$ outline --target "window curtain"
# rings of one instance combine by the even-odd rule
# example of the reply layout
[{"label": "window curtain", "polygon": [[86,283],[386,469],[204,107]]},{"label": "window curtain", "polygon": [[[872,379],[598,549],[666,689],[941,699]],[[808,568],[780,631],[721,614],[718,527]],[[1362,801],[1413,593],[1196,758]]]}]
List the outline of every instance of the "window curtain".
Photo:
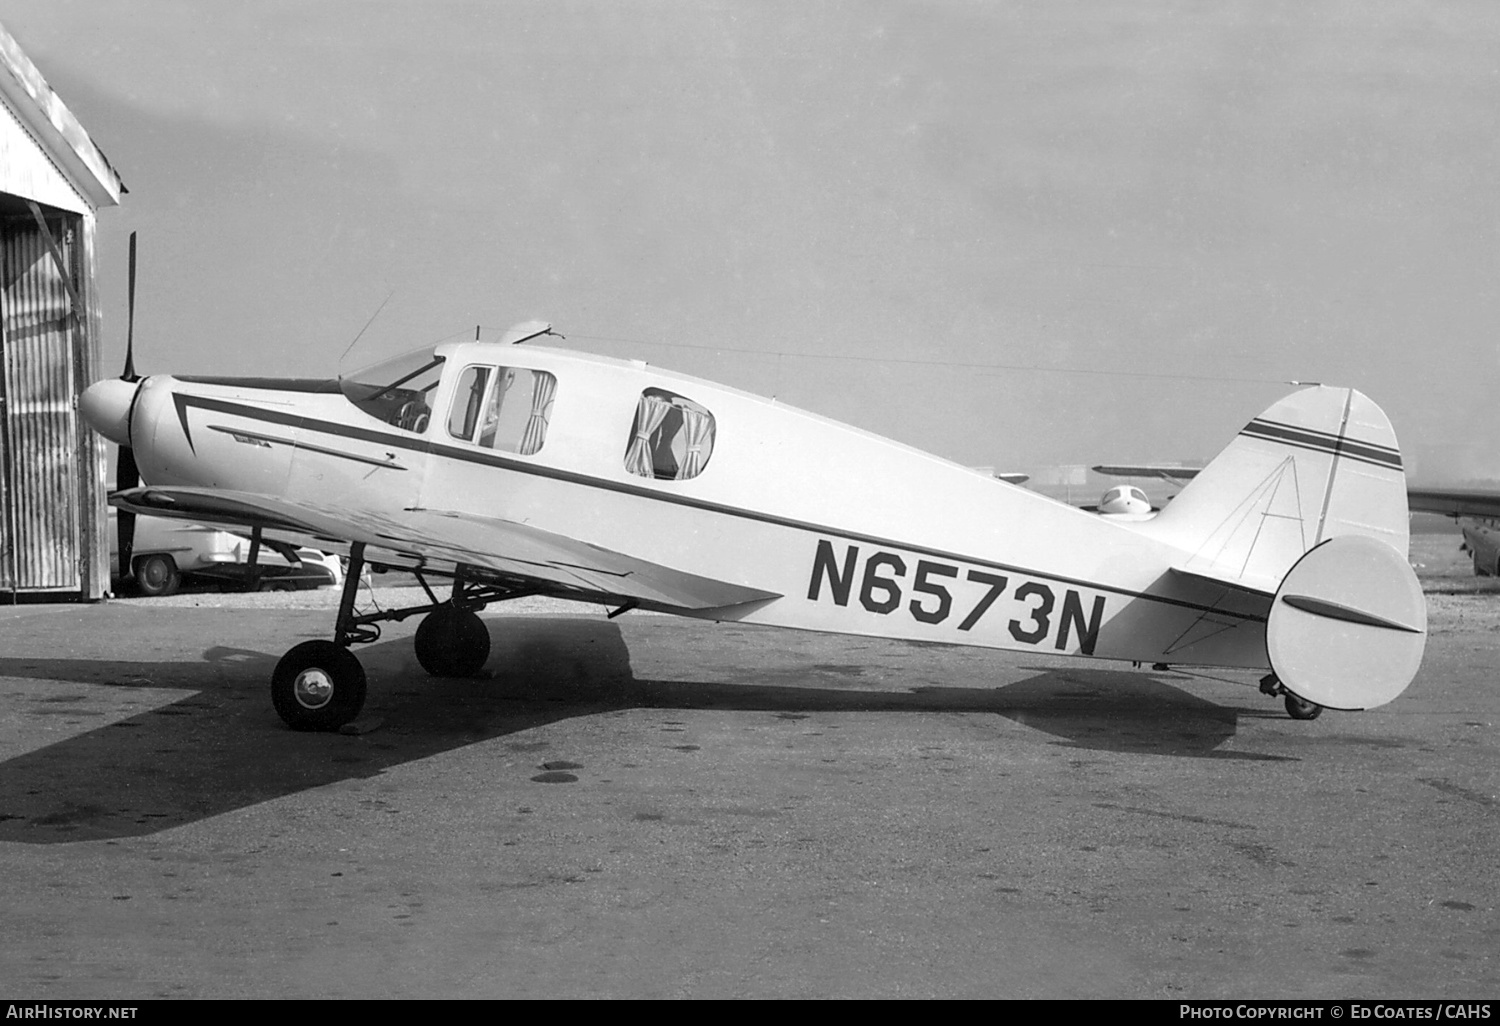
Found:
[{"label": "window curtain", "polygon": [[541,448],[544,442],[550,414],[550,409],[556,390],[556,378],[549,373],[535,372],[535,389],[533,394],[531,411],[518,452],[523,455],[532,455]]},{"label": "window curtain", "polygon": [[496,444],[501,412],[505,396],[514,383],[516,370],[508,368],[500,368],[495,387],[486,410],[483,427],[480,437],[480,444],[487,448],[495,448]]},{"label": "window curtain", "polygon": [[686,453],[677,475],[678,480],[690,479],[700,474],[712,450],[714,434],[714,420],[708,412],[684,405],[679,407],[682,415]]},{"label": "window curtain", "polygon": [[651,478],[655,477],[650,439],[652,434],[660,427],[672,408],[669,402],[643,393],[639,402],[635,423],[634,435],[627,449],[625,463],[627,470],[636,475]]}]

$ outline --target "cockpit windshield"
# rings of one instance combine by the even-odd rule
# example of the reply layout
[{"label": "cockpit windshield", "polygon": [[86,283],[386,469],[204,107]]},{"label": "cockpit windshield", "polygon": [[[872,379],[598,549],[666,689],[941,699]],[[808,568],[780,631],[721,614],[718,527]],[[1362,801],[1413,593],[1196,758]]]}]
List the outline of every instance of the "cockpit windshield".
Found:
[{"label": "cockpit windshield", "polygon": [[340,379],[340,388],[346,397],[367,414],[403,430],[419,434],[425,431],[430,420],[432,395],[440,379],[444,358],[435,355],[434,348],[430,347],[385,361]]}]

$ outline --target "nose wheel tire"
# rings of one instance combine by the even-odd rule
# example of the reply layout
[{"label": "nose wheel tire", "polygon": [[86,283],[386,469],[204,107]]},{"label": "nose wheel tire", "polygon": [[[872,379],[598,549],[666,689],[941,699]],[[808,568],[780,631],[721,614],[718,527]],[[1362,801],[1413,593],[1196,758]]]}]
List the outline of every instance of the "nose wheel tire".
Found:
[{"label": "nose wheel tire", "polygon": [[481,671],[490,654],[490,639],[487,627],[475,612],[442,606],[427,615],[418,627],[414,640],[415,654],[424,670],[435,677],[472,677]]},{"label": "nose wheel tire", "polygon": [[295,731],[333,731],[356,718],[361,710],[366,697],[366,678],[362,665],[347,649],[330,641],[316,640],[302,643],[289,650],[278,663],[272,675],[272,700],[277,713]]},{"label": "nose wheel tire", "polygon": [[1314,720],[1322,713],[1324,706],[1308,701],[1288,692],[1284,697],[1285,707],[1290,717],[1297,720]]}]

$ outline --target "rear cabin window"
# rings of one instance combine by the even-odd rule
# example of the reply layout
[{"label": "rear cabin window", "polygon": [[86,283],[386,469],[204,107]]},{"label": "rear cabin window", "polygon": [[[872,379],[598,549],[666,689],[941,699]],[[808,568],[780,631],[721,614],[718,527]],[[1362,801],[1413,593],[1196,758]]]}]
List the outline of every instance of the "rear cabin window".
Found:
[{"label": "rear cabin window", "polygon": [[635,475],[662,480],[685,480],[697,477],[706,467],[712,454],[716,430],[714,417],[706,408],[684,397],[662,389],[647,389],[641,395],[624,459],[626,470]]},{"label": "rear cabin window", "polygon": [[448,432],[452,437],[490,449],[526,455],[537,453],[544,445],[557,386],[555,376],[549,372],[520,368],[469,366],[460,375],[448,421]]}]

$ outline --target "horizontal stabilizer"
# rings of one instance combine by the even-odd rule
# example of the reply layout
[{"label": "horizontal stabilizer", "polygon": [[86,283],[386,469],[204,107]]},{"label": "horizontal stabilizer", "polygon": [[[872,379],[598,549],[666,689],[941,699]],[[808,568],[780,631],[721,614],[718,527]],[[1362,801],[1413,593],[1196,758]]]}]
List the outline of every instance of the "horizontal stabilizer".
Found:
[{"label": "horizontal stabilizer", "polygon": [[1233,589],[1238,591],[1263,597],[1268,600],[1274,596],[1274,588],[1265,588],[1253,585],[1239,578],[1227,575],[1220,577],[1173,567],[1167,571],[1170,576],[1197,580]]},{"label": "horizontal stabilizer", "polygon": [[1305,700],[1330,708],[1349,710],[1374,708],[1393,700],[1405,689],[1419,668],[1426,640],[1426,609],[1419,582],[1405,557],[1373,538],[1341,535],[1321,544],[1306,554],[1286,576],[1271,607],[1265,630],[1269,662],[1283,686]]}]

